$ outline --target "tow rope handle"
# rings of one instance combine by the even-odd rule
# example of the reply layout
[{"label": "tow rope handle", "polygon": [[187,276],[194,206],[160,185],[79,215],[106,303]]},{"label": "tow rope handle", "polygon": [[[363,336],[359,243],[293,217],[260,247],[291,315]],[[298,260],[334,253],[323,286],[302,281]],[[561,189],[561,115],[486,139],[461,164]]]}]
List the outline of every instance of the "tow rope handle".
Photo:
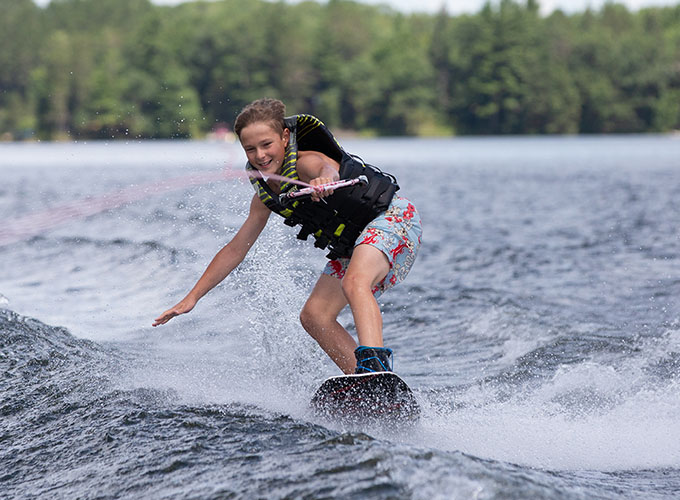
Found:
[{"label": "tow rope handle", "polygon": [[365,186],[368,185],[368,179],[365,175],[361,175],[356,178],[341,180],[309,187],[294,191],[283,193],[279,196],[279,202],[284,206],[296,199],[301,199],[309,197],[314,193],[318,193],[345,188],[357,185]]}]

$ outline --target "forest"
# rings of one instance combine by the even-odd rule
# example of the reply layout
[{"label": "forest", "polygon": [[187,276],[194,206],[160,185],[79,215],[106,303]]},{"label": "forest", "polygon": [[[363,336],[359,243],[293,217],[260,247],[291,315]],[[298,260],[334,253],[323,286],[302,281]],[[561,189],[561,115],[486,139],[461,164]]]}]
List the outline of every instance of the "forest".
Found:
[{"label": "forest", "polygon": [[404,14],[384,6],[370,6],[349,0],[307,1],[293,4],[260,0],[192,1],[170,7],[152,4],[149,0],[55,0],[43,8],[28,0],[2,0],[0,19],[0,140],[46,140],[201,138],[219,128],[229,128],[240,109],[251,100],[265,96],[283,99],[290,113],[312,113],[337,130],[370,136],[431,136],[501,134],[586,134],[666,132],[680,129],[680,5],[631,11],[621,4],[607,3],[600,9],[568,14],[558,10],[542,16],[537,0],[496,0],[473,14],[452,16],[444,10],[434,14]]}]

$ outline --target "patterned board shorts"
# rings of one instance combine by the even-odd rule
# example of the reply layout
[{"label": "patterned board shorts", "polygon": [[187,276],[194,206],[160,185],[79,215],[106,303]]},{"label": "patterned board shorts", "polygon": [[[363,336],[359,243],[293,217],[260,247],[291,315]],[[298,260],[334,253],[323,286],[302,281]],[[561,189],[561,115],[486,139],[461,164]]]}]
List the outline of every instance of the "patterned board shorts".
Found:
[{"label": "patterned board shorts", "polygon": [[[404,280],[411,268],[414,262],[421,243],[422,228],[420,216],[414,206],[409,200],[395,195],[388,209],[371,222],[363,231],[356,240],[355,245],[368,244],[380,250],[387,256],[390,266],[390,270],[384,279],[374,287],[373,294],[377,298],[385,291]],[[349,264],[350,258],[341,258],[327,262],[323,273],[342,280]]]}]

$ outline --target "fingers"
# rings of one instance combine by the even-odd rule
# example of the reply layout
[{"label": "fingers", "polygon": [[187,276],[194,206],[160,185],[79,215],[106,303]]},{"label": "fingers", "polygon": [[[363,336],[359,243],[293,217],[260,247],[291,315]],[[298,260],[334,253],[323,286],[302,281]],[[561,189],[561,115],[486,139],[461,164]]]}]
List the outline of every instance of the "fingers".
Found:
[{"label": "fingers", "polygon": [[171,319],[185,312],[181,310],[178,306],[176,306],[166,311],[157,318],[151,326],[158,326],[167,323]]},{"label": "fingers", "polygon": [[324,194],[322,190],[319,190],[312,193],[311,197],[312,201],[314,201],[316,202],[320,201]]},{"label": "fingers", "polygon": [[167,323],[168,321],[176,316],[186,313],[192,310],[196,302],[196,301],[191,299],[185,298],[185,299],[170,309],[161,314],[159,317],[154,320],[153,327],[158,326]]},{"label": "fingers", "polygon": [[[320,188],[311,195],[311,199],[318,202],[323,198],[328,196],[332,194],[334,190],[323,190],[323,188]],[[310,185],[314,187],[324,185],[322,184],[327,184],[333,181],[333,179],[324,177],[320,177],[311,180]]]},{"label": "fingers", "polygon": [[178,315],[180,314],[173,309],[172,309],[163,313],[162,315],[155,319],[154,323],[151,325],[154,327],[167,323],[169,320]]}]

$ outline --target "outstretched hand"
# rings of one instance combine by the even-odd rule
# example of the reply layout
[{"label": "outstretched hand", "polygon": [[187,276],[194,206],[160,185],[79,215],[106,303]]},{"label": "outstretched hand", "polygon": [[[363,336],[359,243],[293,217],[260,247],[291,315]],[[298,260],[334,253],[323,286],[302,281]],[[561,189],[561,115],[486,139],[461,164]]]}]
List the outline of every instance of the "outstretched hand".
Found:
[{"label": "outstretched hand", "polygon": [[185,298],[173,307],[169,309],[156,318],[152,326],[156,327],[157,326],[167,323],[168,321],[176,316],[186,313],[192,310],[196,303],[193,299]]}]

